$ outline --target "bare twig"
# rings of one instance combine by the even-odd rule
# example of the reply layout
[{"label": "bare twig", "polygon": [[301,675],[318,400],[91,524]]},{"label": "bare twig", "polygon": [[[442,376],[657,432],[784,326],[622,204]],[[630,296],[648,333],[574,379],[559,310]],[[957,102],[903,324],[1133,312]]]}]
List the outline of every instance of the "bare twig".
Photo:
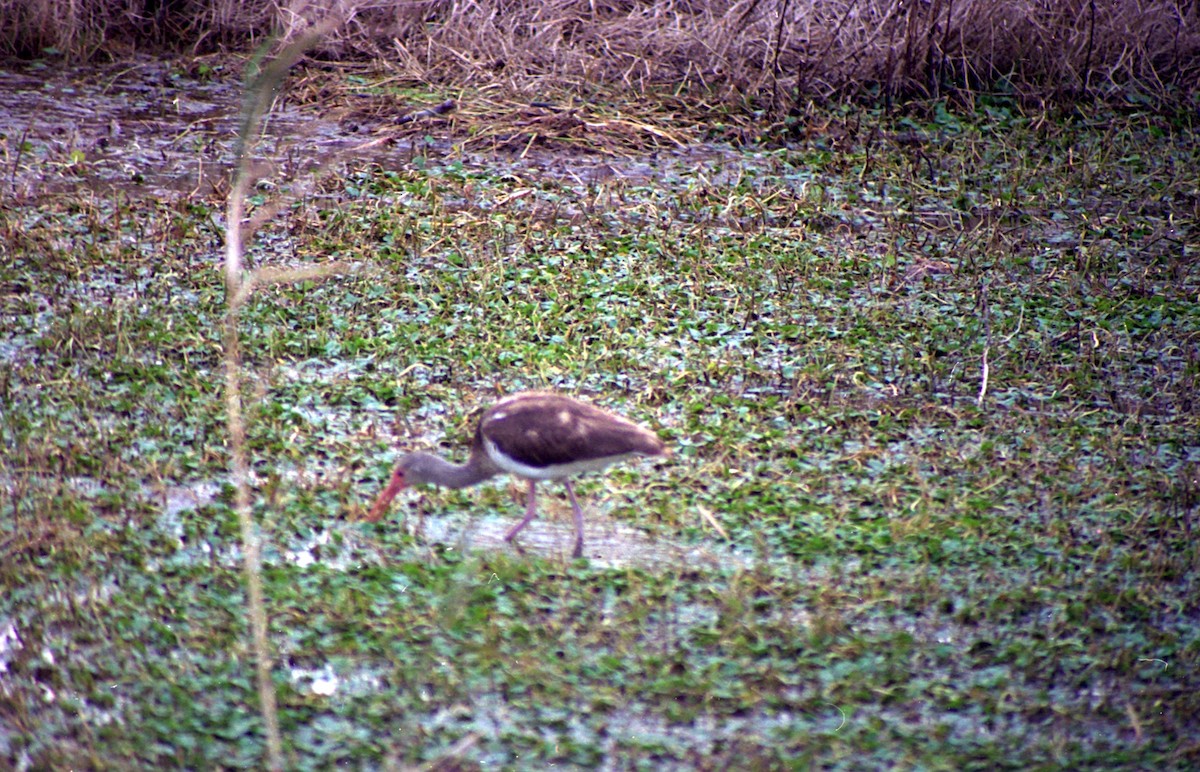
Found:
[{"label": "bare twig", "polygon": [[32,121],[25,126],[17,145],[16,152],[14,155],[10,177],[10,188],[15,194],[17,183],[16,181],[19,168],[19,163],[25,149]]},{"label": "bare twig", "polygon": [[461,768],[458,762],[465,753],[478,743],[480,736],[476,733],[469,733],[457,742],[441,756],[419,768],[423,772],[442,772]]},{"label": "bare twig", "polygon": [[1083,77],[1082,90],[1085,96],[1090,93],[1091,65],[1095,34],[1096,12],[1095,0],[1089,0],[1089,25],[1086,54],[1083,69]]},{"label": "bare twig", "polygon": [[981,359],[981,383],[977,398],[977,406],[982,407],[988,389],[990,372],[989,357],[991,342],[991,331],[990,314],[988,298],[988,286],[985,281],[980,288],[979,303],[985,327],[985,344]]},{"label": "bare twig", "polygon": [[353,273],[356,267],[346,263],[336,262],[321,265],[286,268],[265,267],[257,269],[246,275],[237,291],[230,297],[228,302],[231,309],[239,309],[258,286],[277,284],[283,284],[322,279]]},{"label": "bare twig", "polygon": [[240,224],[248,176],[243,172],[244,162],[240,164],[227,204],[226,256],[227,311],[224,340],[227,428],[229,435],[233,484],[235,489],[235,508],[240,522],[248,600],[248,612],[253,647],[257,665],[257,679],[261,713],[263,717],[268,749],[268,767],[273,770],[282,770],[284,765],[275,694],[271,678],[271,663],[267,635],[267,623],[260,570],[260,542],[253,523],[249,483],[249,465],[245,444],[245,431],[240,392],[240,352],[238,334],[238,320],[240,307],[244,301],[241,268],[242,242]]},{"label": "bare twig", "polygon": [[432,117],[444,114],[454,110],[457,106],[456,100],[447,100],[433,107],[416,111],[400,117],[396,121],[397,125],[408,123],[427,117]]},{"label": "bare twig", "polygon": [[[302,278],[308,274],[304,271],[280,272],[263,269],[244,276],[242,223],[246,196],[256,177],[251,152],[257,141],[263,119],[288,69],[336,22],[330,18],[288,45],[255,74],[247,87],[236,149],[236,163],[226,211],[225,265],[227,308],[224,336],[227,429],[229,434],[232,477],[235,489],[235,509],[240,523],[247,590],[249,624],[256,663],[257,685],[267,744],[267,766],[273,770],[283,770],[284,761],[274,686],[272,680],[267,618],[260,568],[260,541],[252,516],[245,426],[241,400],[241,362],[238,331],[239,311],[256,284],[292,276]],[[256,68],[265,54],[264,50],[251,64]]]},{"label": "bare twig", "polygon": [[712,512],[702,505],[696,507],[702,516],[723,538],[728,538],[728,534],[720,523],[715,517]]},{"label": "bare twig", "polygon": [[783,0],[783,4],[780,10],[778,22],[775,32],[775,42],[771,67],[772,93],[772,111],[778,111],[780,97],[778,83],[779,67],[779,60],[784,38],[786,20],[790,0]]},{"label": "bare twig", "polygon": [[981,380],[980,389],[977,398],[977,406],[982,407],[988,389],[989,379],[989,346],[985,345],[981,362]]}]

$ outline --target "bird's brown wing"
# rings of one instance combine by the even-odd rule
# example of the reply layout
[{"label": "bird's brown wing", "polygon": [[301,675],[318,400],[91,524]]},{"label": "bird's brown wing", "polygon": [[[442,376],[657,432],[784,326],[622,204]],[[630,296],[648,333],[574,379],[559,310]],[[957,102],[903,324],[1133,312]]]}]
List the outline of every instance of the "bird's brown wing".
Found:
[{"label": "bird's brown wing", "polygon": [[523,465],[542,468],[633,454],[657,455],[663,453],[664,445],[656,435],[624,419],[587,404],[557,395],[534,393],[512,397],[497,404],[488,411],[480,422],[479,431],[504,455]]}]

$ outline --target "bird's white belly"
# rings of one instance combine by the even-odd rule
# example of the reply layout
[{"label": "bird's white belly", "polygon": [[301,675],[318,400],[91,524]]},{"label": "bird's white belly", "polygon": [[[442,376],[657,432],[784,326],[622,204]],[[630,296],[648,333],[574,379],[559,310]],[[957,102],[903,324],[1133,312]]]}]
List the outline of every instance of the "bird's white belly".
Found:
[{"label": "bird's white belly", "polygon": [[598,471],[616,462],[638,455],[633,453],[554,465],[546,467],[537,467],[525,465],[505,455],[490,441],[485,437],[483,442],[485,451],[492,462],[503,471],[526,479],[545,480],[565,478],[583,472]]}]

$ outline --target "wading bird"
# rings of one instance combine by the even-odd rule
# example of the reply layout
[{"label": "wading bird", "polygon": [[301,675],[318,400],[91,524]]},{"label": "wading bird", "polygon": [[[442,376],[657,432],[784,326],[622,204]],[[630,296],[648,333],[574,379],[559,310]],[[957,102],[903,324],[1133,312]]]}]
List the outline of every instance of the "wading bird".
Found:
[{"label": "wading bird", "polygon": [[399,460],[389,482],[372,507],[366,519],[377,522],[399,491],[410,485],[428,483],[454,489],[473,485],[505,472],[528,481],[528,501],[525,517],[506,533],[504,541],[510,541],[536,516],[535,489],[539,480],[562,480],[573,507],[575,526],[574,558],[583,555],[583,514],[569,478],[578,473],[597,470],[633,456],[669,456],[664,444],[655,434],[623,418],[566,396],[543,392],[523,392],[504,398],[486,411],[478,424],[467,462],[459,466],[427,453],[410,453]]}]

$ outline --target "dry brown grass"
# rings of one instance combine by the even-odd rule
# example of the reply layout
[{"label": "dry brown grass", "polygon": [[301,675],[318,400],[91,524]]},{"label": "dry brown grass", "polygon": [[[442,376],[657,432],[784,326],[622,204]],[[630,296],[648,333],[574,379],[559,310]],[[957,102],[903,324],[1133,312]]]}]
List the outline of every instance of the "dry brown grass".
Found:
[{"label": "dry brown grass", "polygon": [[799,0],[494,0],[382,2],[378,0],[283,0],[245,5],[227,0],[160,0],[122,8],[110,0],[0,0],[0,50],[29,56],[50,45],[81,57],[114,50],[115,44],[180,41],[194,50],[253,40],[276,28],[289,36],[333,12],[346,20],[339,33],[324,44],[324,57],[379,56],[401,75],[423,82],[490,88],[531,96],[570,91],[586,97],[595,87],[647,90],[680,89],[715,103],[781,111],[814,98],[877,94],[887,99],[908,95],[935,95],[948,88],[991,88],[1000,82],[1033,99],[1136,91],[1158,97],[1192,93],[1200,81],[1200,4],[1192,0]]},{"label": "dry brown grass", "polygon": [[512,93],[555,93],[565,88],[586,95],[593,86],[620,86],[641,92],[664,87],[699,92],[714,102],[780,110],[810,98],[877,93],[886,98],[903,95],[935,95],[947,87],[989,88],[1002,81],[1028,97],[1059,97],[1091,92],[1106,94],[1132,88],[1159,96],[1200,83],[1200,10],[1195,3],[1154,0],[1015,0],[928,0],[919,3],[890,0],[744,0],[708,2],[693,0],[561,0],[545,3],[475,0],[357,7],[348,32],[336,42],[339,50],[373,54],[391,63],[396,70],[420,81],[503,88]]}]

